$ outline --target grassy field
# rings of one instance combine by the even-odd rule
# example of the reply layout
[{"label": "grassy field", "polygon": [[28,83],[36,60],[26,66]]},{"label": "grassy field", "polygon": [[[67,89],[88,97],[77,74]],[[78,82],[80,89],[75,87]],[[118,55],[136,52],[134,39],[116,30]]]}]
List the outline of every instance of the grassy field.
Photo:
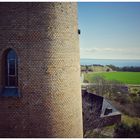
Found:
[{"label": "grassy field", "polygon": [[140,84],[140,72],[105,72],[97,73],[91,72],[93,73],[89,73],[85,74],[84,78],[86,78],[84,79],[90,82],[94,82],[94,77],[98,75],[105,77],[105,79],[110,80],[116,80],[126,84]]},{"label": "grassy field", "polygon": [[136,117],[131,117],[127,115],[122,114],[122,121],[129,125],[132,125],[134,123],[139,123],[140,125],[140,118]]}]

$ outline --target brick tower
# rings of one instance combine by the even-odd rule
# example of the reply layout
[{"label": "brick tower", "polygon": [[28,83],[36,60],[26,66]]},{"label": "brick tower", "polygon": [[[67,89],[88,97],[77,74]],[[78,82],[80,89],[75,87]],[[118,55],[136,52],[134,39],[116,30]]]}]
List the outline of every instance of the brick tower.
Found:
[{"label": "brick tower", "polygon": [[82,120],[82,108],[80,88],[80,63],[78,40],[77,11],[77,3],[50,3],[52,2],[44,3],[27,3],[25,2],[21,3],[15,2],[17,3],[0,3],[0,137],[83,137]]}]

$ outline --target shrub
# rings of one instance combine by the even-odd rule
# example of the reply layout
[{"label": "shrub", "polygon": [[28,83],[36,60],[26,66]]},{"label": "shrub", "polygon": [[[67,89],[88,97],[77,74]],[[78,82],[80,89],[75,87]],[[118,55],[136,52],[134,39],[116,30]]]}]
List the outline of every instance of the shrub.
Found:
[{"label": "shrub", "polygon": [[138,96],[140,96],[140,91],[137,92]]},{"label": "shrub", "polygon": [[127,124],[123,122],[122,122],[118,124],[117,124],[114,129],[114,137],[119,138],[139,138],[140,136],[140,124],[136,123],[138,124],[135,123],[130,126]]},{"label": "shrub", "polygon": [[89,81],[84,79],[83,83],[84,82],[85,83],[89,83]]},{"label": "shrub", "polygon": [[129,133],[130,133],[130,130],[128,125],[122,122],[118,124],[117,124],[114,129],[114,137],[119,138],[127,138]]},{"label": "shrub", "polygon": [[140,124],[136,123],[134,123],[134,125],[133,123],[131,127],[132,131],[132,136],[135,138],[140,138]]}]

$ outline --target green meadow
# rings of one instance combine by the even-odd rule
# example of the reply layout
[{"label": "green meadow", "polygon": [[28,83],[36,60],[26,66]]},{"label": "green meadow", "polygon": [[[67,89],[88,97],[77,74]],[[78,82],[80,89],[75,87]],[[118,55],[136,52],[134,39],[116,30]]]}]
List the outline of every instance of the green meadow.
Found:
[{"label": "green meadow", "polygon": [[125,84],[140,84],[140,72],[101,72],[97,73],[91,72],[92,73],[88,73],[84,74],[84,79],[90,82],[94,83],[94,77],[100,75],[98,76],[102,76],[107,80],[116,80],[121,82]]}]

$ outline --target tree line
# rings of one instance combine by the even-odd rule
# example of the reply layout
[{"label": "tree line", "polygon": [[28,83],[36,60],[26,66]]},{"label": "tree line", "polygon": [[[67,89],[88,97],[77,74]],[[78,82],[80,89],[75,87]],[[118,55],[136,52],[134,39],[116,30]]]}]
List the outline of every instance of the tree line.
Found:
[{"label": "tree line", "polygon": [[138,66],[134,66],[136,67],[132,66],[129,66],[119,67],[112,65],[106,65],[109,67],[114,71],[119,71],[132,72],[140,72],[140,67]]},{"label": "tree line", "polygon": [[[107,72],[109,72],[111,68],[112,71],[130,72],[140,72],[140,66],[128,66],[120,67],[110,64],[111,65],[105,65],[109,68],[106,69]],[[94,71],[94,67],[103,67],[101,68],[105,67],[105,66],[98,64],[95,64],[91,65],[81,65],[81,71],[84,72],[82,71],[89,72],[93,72]]]}]

